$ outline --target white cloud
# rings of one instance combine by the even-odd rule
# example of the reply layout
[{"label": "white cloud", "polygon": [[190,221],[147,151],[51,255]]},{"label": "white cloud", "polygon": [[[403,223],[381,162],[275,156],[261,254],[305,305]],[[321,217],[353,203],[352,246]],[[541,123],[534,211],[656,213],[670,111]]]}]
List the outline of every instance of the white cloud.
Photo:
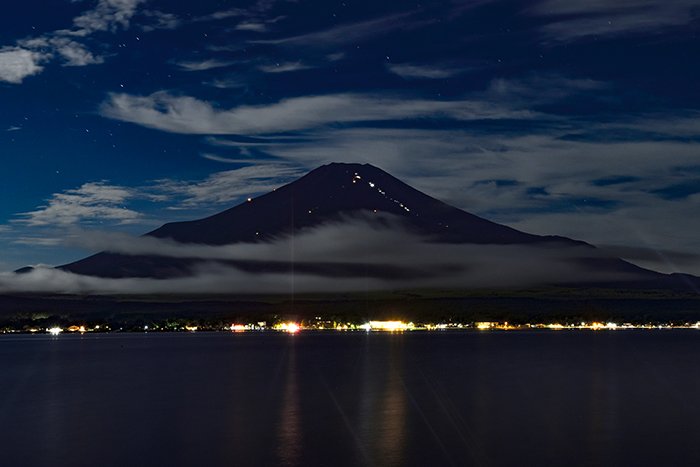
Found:
[{"label": "white cloud", "polygon": [[237,159],[233,159],[225,157],[210,153],[202,153],[201,156],[205,159],[217,162],[228,163],[242,163],[247,160]]},{"label": "white cloud", "polygon": [[391,72],[406,79],[445,79],[456,75],[462,72],[462,70],[448,67],[410,64],[389,64],[387,67]]},{"label": "white cloud", "polygon": [[128,188],[111,185],[104,182],[87,183],[76,189],[67,190],[61,193],[56,193],[48,200],[47,204],[34,211],[20,214],[17,222],[30,226],[67,226],[87,222],[115,221],[119,223],[128,223],[136,221],[141,217],[139,213],[123,206],[125,202],[136,195]]},{"label": "white cloud", "polygon": [[251,41],[251,43],[291,46],[307,46],[319,48],[326,48],[348,43],[353,43],[364,40],[377,35],[384,35],[396,30],[411,29],[429,22],[429,20],[422,20],[410,19],[412,13],[402,13],[359,22],[340,25],[324,30],[296,36],[276,39]]},{"label": "white cloud", "polygon": [[326,55],[326,59],[331,62],[334,62],[339,61],[345,58],[347,53],[343,52],[334,52],[336,53],[331,53]]},{"label": "white cloud", "polygon": [[119,28],[128,29],[130,25],[130,21],[136,13],[138,6],[147,0],[99,0],[94,9],[90,10],[75,18],[73,22],[75,29],[64,32],[67,34],[79,36],[86,36],[98,32],[108,31],[113,32]]},{"label": "white cloud", "polygon": [[232,77],[227,78],[213,79],[214,80],[204,82],[203,84],[221,89],[227,89],[244,88],[248,86],[248,83],[244,80],[240,78]]},{"label": "white cloud", "polygon": [[17,47],[4,47],[0,49],[0,81],[16,84],[20,84],[27,77],[40,73],[44,69],[41,65],[46,59],[45,55],[37,52]]},{"label": "white cloud", "polygon": [[[208,153],[203,153],[199,155],[205,159],[217,162],[232,164],[253,164],[257,165],[268,164],[280,164],[285,162],[283,161],[266,159],[268,160],[249,158],[233,158],[220,156],[216,154]],[[239,149],[240,155],[249,155],[247,148],[244,147]]]},{"label": "white cloud", "polygon": [[266,32],[268,28],[267,24],[260,22],[251,21],[247,21],[238,24],[234,29],[241,31],[262,32]]},{"label": "white cloud", "polygon": [[558,100],[574,94],[595,93],[610,88],[609,83],[586,78],[574,78],[552,73],[535,73],[516,79],[496,78],[491,81],[485,95],[500,101],[515,102],[528,102],[532,104]]},{"label": "white cloud", "polygon": [[282,73],[291,72],[309,69],[314,68],[299,61],[298,61],[294,62],[283,62],[267,65],[262,65],[258,67],[259,70],[268,73]]},{"label": "white cloud", "polygon": [[455,101],[416,99],[356,94],[337,94],[289,98],[269,105],[241,106],[227,110],[220,110],[207,102],[186,96],[173,96],[163,91],[146,96],[134,96],[126,94],[111,94],[108,100],[100,108],[101,115],[113,119],[135,123],[147,127],[175,133],[194,134],[260,134],[308,129],[335,123],[345,123],[439,117],[461,120],[502,119],[528,119],[537,115],[527,110],[519,110],[484,101]]},{"label": "white cloud", "polygon": [[[0,224],[0,233],[12,233],[25,244],[41,242],[41,238],[60,237],[61,232],[83,225],[111,225],[115,226],[132,225],[151,226],[162,222],[164,205],[166,210],[197,209],[202,208],[208,211],[219,206],[237,202],[242,198],[270,191],[304,174],[301,170],[284,161],[266,160],[261,161],[253,158],[240,158],[233,160],[205,154],[205,158],[229,163],[248,164],[242,168],[213,173],[204,179],[196,180],[164,179],[152,181],[142,186],[127,187],[100,182],[88,182],[78,188],[65,190],[50,196],[45,204],[32,211],[18,214],[12,224],[14,230]],[[155,203],[151,206],[143,205],[143,212],[132,209],[130,205],[137,201]],[[156,217],[146,216],[144,212],[158,213]],[[53,230],[39,230],[39,236],[33,228]]]},{"label": "white cloud", "polygon": [[114,32],[120,27],[126,29],[130,26],[130,21],[137,11],[138,6],[147,0],[99,0],[96,6],[77,17],[73,21],[74,28],[58,30],[36,37],[30,37],[17,41],[15,46],[0,47],[0,81],[16,84],[20,84],[26,77],[38,74],[44,69],[42,65],[58,57],[62,58],[64,66],[83,66],[103,63],[104,58],[93,53],[83,44],[76,41],[80,38],[88,36],[97,32]]},{"label": "white cloud", "polygon": [[690,111],[686,112],[681,112],[671,115],[661,113],[644,115],[621,122],[609,122],[599,125],[600,129],[607,130],[631,130],[677,137],[687,137],[700,136],[700,112],[696,111]]},{"label": "white cloud", "polygon": [[273,190],[286,182],[303,174],[299,169],[283,164],[262,164],[221,172],[217,172],[202,180],[190,181],[166,179],[156,181],[151,189],[154,193],[164,195],[173,200],[180,200],[176,207],[187,208],[202,206],[208,207],[236,201],[244,196],[249,196]]},{"label": "white cloud", "polygon": [[230,66],[237,62],[231,61],[227,61],[215,59],[205,59],[207,60],[193,61],[187,61],[177,62],[176,65],[180,68],[185,71],[203,71]]},{"label": "white cloud", "polygon": [[0,293],[15,292],[78,294],[117,294],[121,295],[156,294],[169,295],[174,293],[179,294],[232,293],[276,293],[324,291],[349,291],[386,288],[381,281],[368,280],[364,278],[350,278],[338,279],[299,273],[293,275],[282,273],[255,274],[221,266],[203,264],[196,273],[189,277],[177,279],[107,279],[73,274],[47,267],[37,267],[30,272],[24,274],[6,273],[0,274]]},{"label": "white cloud", "polygon": [[162,29],[168,30],[169,29],[174,29],[181,25],[182,23],[181,19],[171,13],[162,12],[157,10],[142,10],[139,14],[143,17],[147,18],[152,22],[138,25],[141,29],[147,32]]},{"label": "white cloud", "polygon": [[20,236],[12,240],[13,245],[14,244],[43,247],[53,247],[58,246],[64,244],[65,240],[59,237],[33,236]]},{"label": "white cloud", "polygon": [[201,22],[216,21],[236,17],[245,16],[248,14],[246,10],[239,8],[229,8],[231,9],[221,10],[206,15],[195,17],[197,18],[192,19],[192,22]]},{"label": "white cloud", "polygon": [[569,41],[595,37],[610,37],[633,33],[652,33],[666,29],[688,25],[698,17],[699,0],[629,0],[619,1],[597,0],[542,0],[529,10],[531,14],[551,18],[551,22],[542,27],[542,32],[548,39],[558,41]]},{"label": "white cloud", "polygon": [[83,45],[71,40],[64,38],[59,37],[50,39],[50,44],[54,47],[56,52],[64,59],[64,66],[84,66],[94,64],[99,64],[104,62],[104,57],[96,56]]},{"label": "white cloud", "polygon": [[[268,24],[276,22],[284,17],[277,17],[269,19],[264,16],[280,1],[286,1],[293,2],[297,0],[259,0],[246,8],[229,8],[224,10],[220,10],[204,15],[193,18],[190,22],[202,22],[217,21],[239,17],[253,18],[249,20],[251,24],[267,23]],[[245,22],[240,24],[247,24]]]}]

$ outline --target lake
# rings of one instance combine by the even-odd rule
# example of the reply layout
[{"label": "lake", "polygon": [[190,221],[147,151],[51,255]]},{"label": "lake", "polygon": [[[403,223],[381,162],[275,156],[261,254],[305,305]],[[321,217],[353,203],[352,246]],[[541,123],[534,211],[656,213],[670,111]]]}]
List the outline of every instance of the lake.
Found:
[{"label": "lake", "polygon": [[190,466],[229,465],[338,466],[361,465],[394,466],[700,465],[700,332],[691,330],[625,331],[412,332],[400,334],[377,333],[303,332],[295,335],[267,332],[229,333],[30,335],[0,337],[0,466],[137,466],[141,465]]}]

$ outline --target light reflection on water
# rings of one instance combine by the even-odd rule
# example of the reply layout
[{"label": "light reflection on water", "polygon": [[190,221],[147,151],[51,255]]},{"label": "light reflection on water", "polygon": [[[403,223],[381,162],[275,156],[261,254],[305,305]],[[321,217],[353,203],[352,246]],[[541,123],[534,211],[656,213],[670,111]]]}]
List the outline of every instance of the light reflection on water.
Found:
[{"label": "light reflection on water", "polygon": [[697,397],[700,386],[700,335],[695,331],[627,331],[611,333],[501,333],[313,334],[161,334],[0,337],[0,465],[377,465],[700,465],[700,404]]},{"label": "light reflection on water", "polygon": [[300,457],[302,445],[302,435],[300,397],[297,380],[296,358],[294,341],[291,340],[287,357],[285,381],[282,390],[282,399],[280,409],[280,416],[278,426],[278,438],[277,449],[280,465],[289,466],[293,466],[300,465]]}]

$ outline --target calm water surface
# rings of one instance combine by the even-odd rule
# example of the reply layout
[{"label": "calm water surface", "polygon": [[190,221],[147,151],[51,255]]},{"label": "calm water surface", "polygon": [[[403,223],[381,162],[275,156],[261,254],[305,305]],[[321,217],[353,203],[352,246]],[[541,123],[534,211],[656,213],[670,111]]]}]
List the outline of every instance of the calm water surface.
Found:
[{"label": "calm water surface", "polygon": [[365,465],[389,466],[494,465],[538,466],[555,465],[700,465],[700,331],[620,331],[610,332],[407,333],[403,334],[330,333],[152,334],[61,336],[13,336],[0,339],[0,465],[168,466],[247,465],[326,466]]}]

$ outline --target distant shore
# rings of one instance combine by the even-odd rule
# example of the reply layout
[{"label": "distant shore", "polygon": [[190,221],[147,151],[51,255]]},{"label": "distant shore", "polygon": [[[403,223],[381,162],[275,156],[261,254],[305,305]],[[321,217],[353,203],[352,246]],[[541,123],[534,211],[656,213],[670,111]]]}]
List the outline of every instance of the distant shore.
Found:
[{"label": "distant shore", "polygon": [[641,324],[606,322],[583,322],[578,324],[542,323],[515,325],[505,322],[478,322],[465,324],[445,323],[416,324],[412,322],[398,321],[389,321],[385,322],[370,322],[361,324],[343,323],[333,323],[332,327],[323,322],[309,323],[284,322],[273,324],[269,326],[265,323],[233,324],[227,327],[219,328],[207,326],[196,326],[190,325],[165,327],[157,325],[145,325],[141,328],[115,328],[108,325],[71,325],[67,327],[54,326],[47,328],[7,328],[0,329],[0,335],[15,335],[19,334],[59,336],[66,335],[137,333],[141,334],[148,333],[278,333],[297,334],[302,332],[355,333],[359,332],[376,333],[455,332],[521,332],[525,331],[560,332],[585,331],[600,332],[620,332],[628,330],[638,330],[655,331],[684,329],[689,330],[700,330],[700,321],[693,323],[649,323]]},{"label": "distant shore", "polygon": [[[209,331],[225,331],[236,325],[239,331],[274,330],[286,323],[297,323],[302,330],[364,330],[369,322],[392,322],[405,324],[404,328],[391,330],[440,330],[463,329],[502,330],[546,329],[558,330],[581,329],[694,328],[700,320],[700,295],[662,291],[545,288],[514,290],[404,290],[400,291],[334,294],[220,296],[148,296],[0,295],[0,333],[45,332],[49,329],[60,328],[62,332],[120,332]],[[376,325],[371,331],[381,330]]]}]

